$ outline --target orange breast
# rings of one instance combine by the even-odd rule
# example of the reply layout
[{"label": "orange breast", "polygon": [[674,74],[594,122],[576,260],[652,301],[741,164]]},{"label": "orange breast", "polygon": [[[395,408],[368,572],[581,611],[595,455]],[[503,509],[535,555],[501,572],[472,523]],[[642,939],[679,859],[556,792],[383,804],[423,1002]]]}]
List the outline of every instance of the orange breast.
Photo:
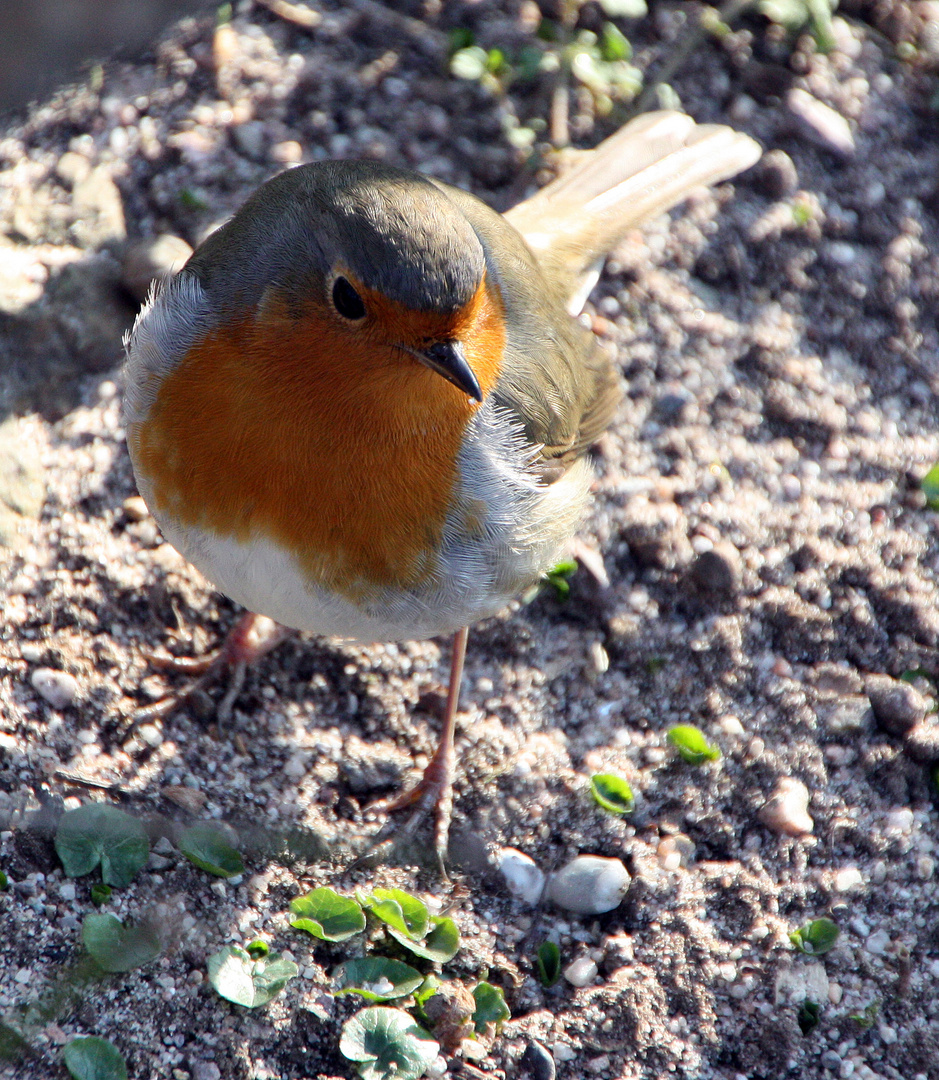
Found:
[{"label": "orange breast", "polygon": [[291,551],[314,581],[357,600],[376,587],[411,588],[433,573],[457,478],[457,457],[467,424],[478,405],[446,381],[387,342],[459,336],[485,396],[498,379],[505,339],[501,302],[483,283],[472,302],[457,315],[426,317],[375,295],[365,298],[376,317],[371,330],[342,326],[334,314],[311,300],[298,309],[275,292],[266,297],[258,313],[221,328],[196,344],[164,381],[145,422],[131,434],[137,467],[153,481],[154,513],[212,533],[245,541],[260,534]]}]

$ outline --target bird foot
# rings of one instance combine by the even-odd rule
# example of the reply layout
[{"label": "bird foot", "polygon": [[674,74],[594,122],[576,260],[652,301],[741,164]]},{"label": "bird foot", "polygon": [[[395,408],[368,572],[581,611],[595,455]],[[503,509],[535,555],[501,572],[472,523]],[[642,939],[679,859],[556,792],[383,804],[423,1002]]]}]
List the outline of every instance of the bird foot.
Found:
[{"label": "bird foot", "polygon": [[179,692],[174,692],[133,714],[134,724],[141,724],[172,715],[197,695],[228,673],[228,684],[215,710],[217,722],[223,724],[229,719],[235,702],[242,688],[248,666],[270,651],[290,634],[289,630],[269,618],[248,612],[239,619],[220,648],[202,657],[174,657],[164,653],[153,654],[150,659],[154,667],[161,671],[198,677]]}]

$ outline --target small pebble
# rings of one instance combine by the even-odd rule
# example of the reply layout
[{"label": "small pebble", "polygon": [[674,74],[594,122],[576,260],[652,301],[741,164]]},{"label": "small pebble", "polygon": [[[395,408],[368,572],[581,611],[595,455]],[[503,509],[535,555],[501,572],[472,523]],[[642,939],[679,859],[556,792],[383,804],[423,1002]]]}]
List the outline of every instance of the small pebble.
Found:
[{"label": "small pebble", "polygon": [[842,869],[837,872],[834,879],[834,888],[837,893],[846,893],[863,885],[864,881],[863,876],[857,868],[852,867]]},{"label": "small pebble", "polygon": [[692,567],[692,576],[695,582],[700,588],[714,593],[729,594],[736,592],[740,584],[742,569],[741,557],[738,551],[731,543],[719,542],[713,548],[698,555]]},{"label": "small pebble", "polygon": [[143,521],[149,517],[149,510],[143,498],[139,496],[131,496],[124,500],[122,507],[126,516],[131,520],[137,522]]},{"label": "small pebble", "polygon": [[79,689],[77,680],[68,673],[46,667],[36,668],[30,678],[31,685],[42,698],[55,709],[63,709],[73,704],[77,697]]},{"label": "small pebble", "polygon": [[886,829],[893,831],[899,832],[906,835],[911,833],[914,825],[914,818],[913,811],[908,808],[898,808],[889,812],[886,817],[884,823]]},{"label": "small pebble", "polygon": [[547,897],[560,908],[580,914],[597,914],[613,910],[619,905],[629,886],[630,876],[620,859],[583,855],[574,859],[550,878],[547,890]]},{"label": "small pebble", "polygon": [[867,679],[866,690],[875,716],[882,729],[893,735],[900,736],[904,735],[927,715],[928,704],[924,696],[913,686],[908,683],[882,675],[872,675]]},{"label": "small pebble", "polygon": [[513,848],[502,848],[498,855],[497,865],[505,880],[507,888],[512,895],[530,905],[536,905],[540,900],[545,886],[545,874],[529,856]]},{"label": "small pebble", "polygon": [[884,930],[877,930],[868,937],[865,943],[866,950],[872,954],[880,956],[884,955],[891,943],[890,935]]},{"label": "small pebble", "polygon": [[814,829],[814,821],[807,811],[810,798],[810,793],[804,784],[792,778],[784,777],[779,781],[775,790],[759,813],[760,820],[776,833],[797,837],[811,834]]},{"label": "small pebble", "polygon": [[563,973],[566,980],[575,987],[582,988],[592,984],[598,975],[598,966],[590,957],[580,957],[572,962],[563,969]]},{"label": "small pebble", "polygon": [[848,121],[839,113],[803,89],[795,87],[788,92],[786,104],[800,131],[813,142],[845,158],[853,156],[855,149],[855,141]]},{"label": "small pebble", "polygon": [[520,1077],[526,1077],[532,1080],[555,1080],[556,1074],[556,1067],[553,1057],[545,1047],[536,1041],[531,1041],[528,1045],[519,1062]]}]

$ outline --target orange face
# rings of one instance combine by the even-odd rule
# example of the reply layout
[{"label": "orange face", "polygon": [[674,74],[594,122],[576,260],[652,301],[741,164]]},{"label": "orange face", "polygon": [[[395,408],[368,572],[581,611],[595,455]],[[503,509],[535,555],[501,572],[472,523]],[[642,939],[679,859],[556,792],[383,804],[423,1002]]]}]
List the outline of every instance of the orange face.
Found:
[{"label": "orange face", "polygon": [[324,297],[306,297],[300,303],[271,287],[256,311],[226,324],[196,344],[164,381],[146,419],[133,434],[136,464],[153,481],[154,512],[224,537],[247,541],[258,534],[292,551],[313,581],[358,600],[375,587],[410,587],[432,574],[456,480],[457,458],[466,426],[479,404],[403,350],[424,348],[433,341],[460,340],[485,398],[499,377],[505,340],[502,301],[484,280],[465,308],[449,314],[415,312],[368,289],[344,272],[365,304],[366,316],[354,322],[342,318]]}]

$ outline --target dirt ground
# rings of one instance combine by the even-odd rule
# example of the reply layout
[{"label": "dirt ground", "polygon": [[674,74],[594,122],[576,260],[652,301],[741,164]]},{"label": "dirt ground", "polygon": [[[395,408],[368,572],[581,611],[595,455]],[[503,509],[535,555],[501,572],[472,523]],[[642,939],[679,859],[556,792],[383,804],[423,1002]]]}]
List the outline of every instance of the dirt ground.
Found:
[{"label": "dirt ground", "polygon": [[[655,4],[647,17],[616,21],[629,41],[652,102],[676,100],[699,121],[726,121],[758,138],[768,154],[746,176],[700,196],[617,251],[588,306],[598,332],[616,348],[626,393],[618,417],[596,450],[596,498],[580,539],[602,555],[609,585],[581,564],[564,602],[549,587],[471,632],[460,727],[452,881],[395,860],[349,869],[383,820],[368,807],[408,778],[432,750],[448,657],[447,642],[357,647],[295,637],[250,670],[224,726],[206,697],[165,719],[135,724],[132,714],[182,682],[155,670],[154,649],[195,656],[218,641],[238,614],[167,546],[136,496],[121,425],[120,341],[146,278],[141,243],[165,233],[194,245],[261,181],[290,163],[340,156],[381,158],[461,184],[503,210],[535,184],[525,128],[541,152],[557,74],[519,75],[525,47],[546,50],[532,3],[317,4],[317,8],[238,2],[230,23],[181,22],[139,63],[105,65],[0,128],[0,865],[11,885],[0,894],[0,1015],[28,1044],[0,1065],[0,1076],[62,1079],[61,1046],[76,1034],[99,1034],[118,1045],[134,1078],[265,1080],[354,1075],[338,1048],[339,1027],[362,1003],[329,995],[329,971],[349,953],[288,928],[289,900],[317,885],[407,887],[449,909],[464,941],[448,972],[471,983],[483,973],[504,988],[512,1016],[486,1057],[451,1061],[456,1076],[733,1080],[783,1077],[918,1080],[939,1076],[939,922],[937,844],[939,541],[920,481],[939,456],[939,138],[939,4],[843,3],[828,55],[751,13],[720,33],[689,35],[701,9],[694,3]],[[164,927],[162,958],[132,973],[81,981],[80,922],[91,910],[91,878],[65,879],[50,838],[62,810],[103,798],[145,821],[154,846],[147,867],[103,909]],[[513,899],[496,864],[501,847],[519,848],[550,872],[580,853],[622,858],[633,877],[622,905],[588,917]],[[297,961],[301,973],[271,1005],[251,1012],[221,1000],[206,983],[207,956],[261,935]],[[230,823],[247,858],[244,877],[221,882],[188,863],[175,844],[180,826],[209,817]],[[508,58],[496,79],[455,79],[447,68],[455,27]],[[582,86],[571,92],[568,128],[575,145],[592,146],[627,115],[600,116]],[[674,724],[696,724],[723,751],[720,761],[695,769],[678,760],[665,732]],[[595,772],[626,776],[638,803],[625,819],[601,812],[586,789]],[[588,976],[545,990],[535,976],[533,953],[547,936]],[[818,959],[796,953],[789,932],[824,914],[842,929],[836,948]],[[803,1035],[799,1006],[813,996],[821,1005],[817,1027]],[[601,8],[583,7],[578,28],[602,31]]]}]

